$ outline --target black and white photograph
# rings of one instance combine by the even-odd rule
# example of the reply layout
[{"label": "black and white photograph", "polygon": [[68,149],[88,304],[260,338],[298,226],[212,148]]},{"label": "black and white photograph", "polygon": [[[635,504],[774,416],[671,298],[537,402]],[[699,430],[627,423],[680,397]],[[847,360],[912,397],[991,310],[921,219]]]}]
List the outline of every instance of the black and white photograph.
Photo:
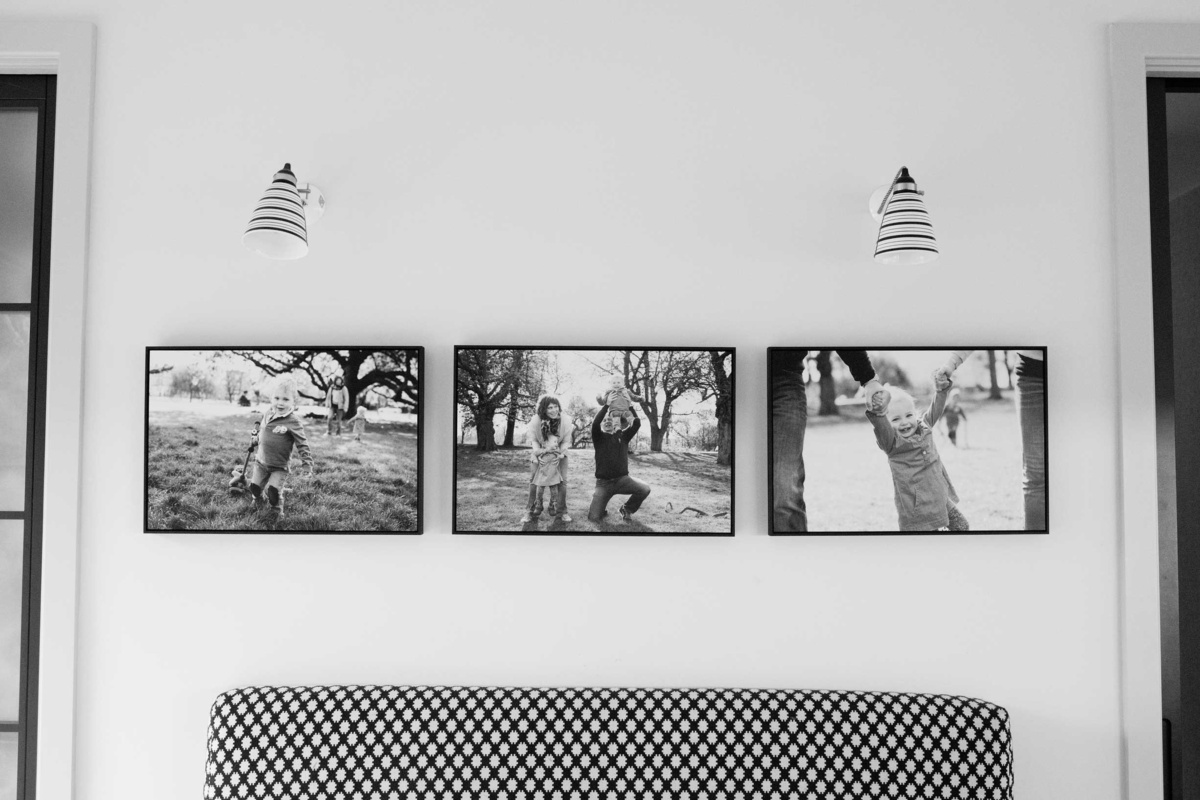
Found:
[{"label": "black and white photograph", "polygon": [[1046,347],[1029,348],[907,349],[770,348],[768,352],[769,486],[771,535],[925,533],[1047,533]]},{"label": "black and white photograph", "polygon": [[146,348],[145,531],[153,532],[421,533],[422,397],[423,348],[312,348],[282,349]]},{"label": "black and white photograph", "polygon": [[459,346],[455,352],[455,533],[594,535],[733,535],[734,349],[568,347],[554,348]]}]

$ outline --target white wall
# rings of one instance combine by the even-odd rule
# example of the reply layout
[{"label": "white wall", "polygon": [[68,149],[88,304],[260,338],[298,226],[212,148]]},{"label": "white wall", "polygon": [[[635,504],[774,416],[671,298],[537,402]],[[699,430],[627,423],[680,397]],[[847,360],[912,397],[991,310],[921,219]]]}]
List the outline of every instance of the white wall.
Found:
[{"label": "white wall", "polygon": [[[1116,373],[1105,24],[1127,18],[1200,19],[1192,2],[916,3],[406,3],[227,2],[184,3],[8,0],[6,14],[89,18],[99,25],[85,390],[83,530],[80,547],[77,742],[77,796],[115,799],[199,796],[207,707],[218,692],[244,684],[344,682],[848,687],[960,693],[994,700],[1013,712],[1018,798],[1119,797]],[[737,538],[722,540],[450,537],[451,346],[494,341],[557,344],[653,343],[738,345]],[[1050,536],[769,539],[766,535],[765,348],[770,345],[935,345],[968,342],[1048,345],[1050,357]],[[419,537],[266,537],[142,535],[142,348],[148,345],[291,344],[323,341],[427,345],[426,535]],[[238,238],[261,186],[285,159],[325,190],[331,206],[304,261],[276,266],[249,255]],[[924,186],[944,255],[931,267],[902,272],[874,267],[867,195],[906,163]],[[566,301],[564,288],[623,273],[635,312],[616,322],[610,304]],[[527,312],[559,296],[565,311],[554,323]]]}]

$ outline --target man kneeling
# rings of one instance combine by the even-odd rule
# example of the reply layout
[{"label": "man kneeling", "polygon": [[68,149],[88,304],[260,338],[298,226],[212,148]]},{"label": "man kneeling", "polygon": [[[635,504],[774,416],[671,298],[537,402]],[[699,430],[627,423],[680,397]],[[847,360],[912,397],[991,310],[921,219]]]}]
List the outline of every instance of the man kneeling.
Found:
[{"label": "man kneeling", "polygon": [[592,440],[594,449],[596,486],[587,516],[592,522],[599,522],[607,513],[607,505],[614,495],[630,495],[629,499],[617,509],[623,520],[628,521],[652,491],[648,485],[629,476],[628,471],[628,444],[635,436],[640,427],[640,419],[632,409],[633,423],[623,430],[608,416],[608,405],[603,405],[592,423]]}]

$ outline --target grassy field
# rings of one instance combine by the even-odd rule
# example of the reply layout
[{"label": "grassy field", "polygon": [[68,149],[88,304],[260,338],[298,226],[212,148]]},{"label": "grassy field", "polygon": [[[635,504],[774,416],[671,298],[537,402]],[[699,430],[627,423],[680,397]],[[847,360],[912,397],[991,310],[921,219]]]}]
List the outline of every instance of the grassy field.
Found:
[{"label": "grassy field", "polygon": [[536,522],[520,524],[527,500],[530,472],[529,449],[521,448],[482,453],[467,445],[457,448],[456,525],[459,532],[476,531],[579,534],[583,533],[644,534],[663,533],[726,534],[731,533],[731,470],[716,464],[715,453],[672,452],[639,454],[629,457],[629,475],[651,486],[651,494],[629,523],[622,521],[616,511],[627,496],[617,495],[608,504],[609,516],[597,523],[587,520],[587,512],[595,486],[594,450],[572,449],[569,455],[567,506],[573,521],[567,524],[543,514]]},{"label": "grassy field", "polygon": [[324,437],[325,424],[321,421],[304,422],[315,461],[315,475],[310,479],[301,477],[298,458],[293,453],[292,470],[284,488],[284,515],[275,525],[268,514],[255,513],[250,494],[232,495],[228,487],[232,469],[243,464],[255,417],[248,413],[225,417],[191,413],[186,410],[152,410],[148,437],[147,518],[149,530],[292,531],[415,531],[417,526],[417,439],[412,427],[388,422],[370,425],[361,442],[355,442],[352,436]]},{"label": "grassy field", "polygon": [[[871,425],[861,411],[843,411],[843,417],[809,417],[804,449],[806,471],[805,496],[810,532],[895,531],[899,528],[888,458],[877,447]],[[960,497],[959,507],[974,531],[1010,531],[1023,529],[1023,510],[1020,437],[1015,407],[1010,398],[999,401],[973,401],[962,404],[969,418],[959,430],[959,447],[955,447],[940,430],[934,434],[939,454]]]}]

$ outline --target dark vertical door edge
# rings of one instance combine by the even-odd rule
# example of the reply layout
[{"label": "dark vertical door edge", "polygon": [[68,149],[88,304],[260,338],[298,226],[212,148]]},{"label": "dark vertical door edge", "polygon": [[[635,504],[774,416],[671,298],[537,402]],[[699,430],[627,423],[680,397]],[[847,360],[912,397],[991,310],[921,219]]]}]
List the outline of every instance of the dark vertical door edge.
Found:
[{"label": "dark vertical door edge", "polygon": [[36,790],[37,690],[42,561],[42,504],[44,481],[44,452],[49,274],[52,198],[54,105],[56,81],[54,76],[28,76],[0,75],[0,103],[7,107],[35,109],[38,115],[36,150],[33,243],[30,268],[32,272],[30,303],[4,304],[7,312],[29,312],[30,337],[26,431],[26,480],[23,513],[3,515],[10,519],[23,519],[22,614],[18,719],[14,727],[18,737],[17,800],[33,800]]}]

